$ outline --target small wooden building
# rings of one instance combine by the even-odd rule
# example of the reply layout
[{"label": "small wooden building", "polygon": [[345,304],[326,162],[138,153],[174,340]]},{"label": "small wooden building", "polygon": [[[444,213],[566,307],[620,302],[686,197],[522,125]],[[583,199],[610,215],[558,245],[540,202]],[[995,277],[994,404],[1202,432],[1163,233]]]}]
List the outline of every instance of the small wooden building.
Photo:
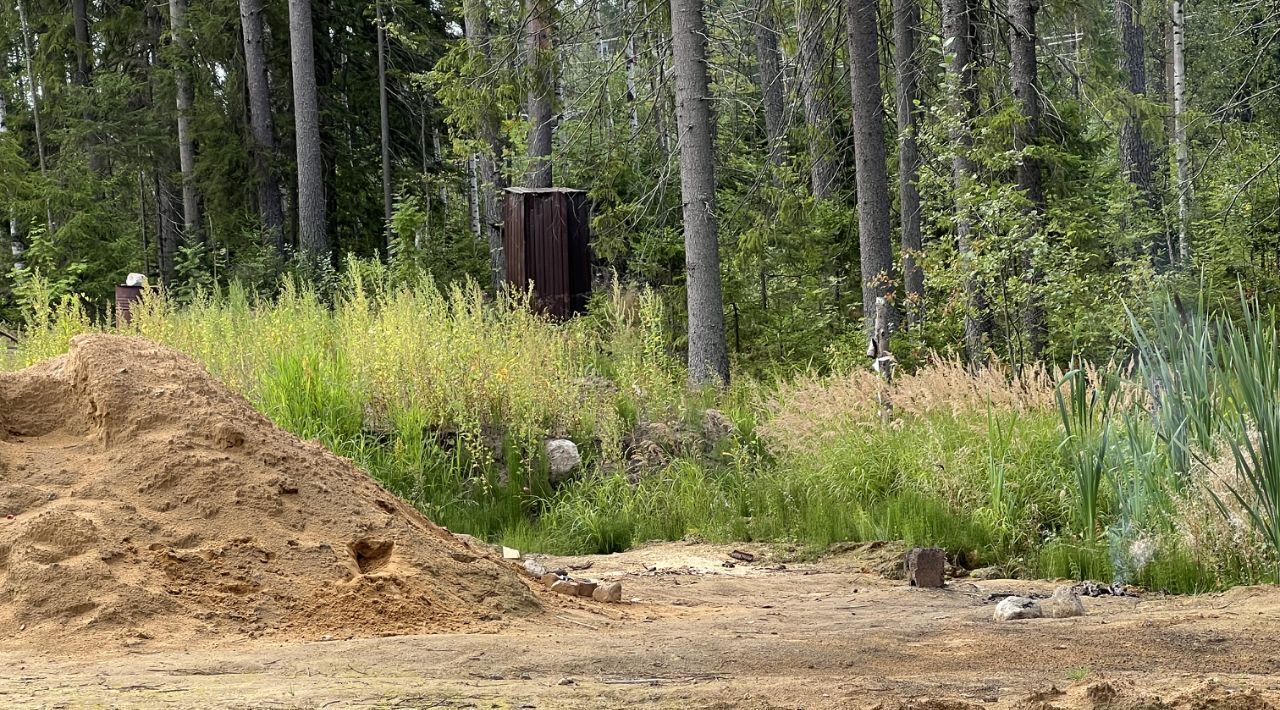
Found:
[{"label": "small wooden building", "polygon": [[541,312],[563,319],[585,311],[591,288],[590,225],[590,205],[585,191],[565,188],[507,188],[505,198],[503,221],[503,242],[506,282],[520,289],[527,289],[532,281],[534,304]]}]

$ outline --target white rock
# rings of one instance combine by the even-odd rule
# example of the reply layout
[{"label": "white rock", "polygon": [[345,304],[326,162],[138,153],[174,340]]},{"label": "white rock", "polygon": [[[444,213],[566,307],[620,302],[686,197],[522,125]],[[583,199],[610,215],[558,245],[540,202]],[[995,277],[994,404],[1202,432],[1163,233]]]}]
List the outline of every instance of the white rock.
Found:
[{"label": "white rock", "polygon": [[519,551],[513,548],[503,546],[502,549],[502,553],[503,559],[510,560],[518,560],[521,556]]},{"label": "white rock", "polygon": [[548,464],[549,478],[552,483],[557,483],[572,477],[572,474],[581,466],[581,456],[575,443],[567,439],[548,439],[545,444],[545,451]]},{"label": "white rock", "polygon": [[1025,597],[1009,596],[997,604],[993,618],[997,621],[1004,621],[1039,618],[1042,616],[1040,604],[1037,600]]},{"label": "white rock", "polygon": [[523,565],[525,569],[531,576],[540,580],[546,575],[548,571],[542,563],[532,557],[524,560]]},{"label": "white rock", "polygon": [[994,617],[996,621],[1042,618],[1066,618],[1082,616],[1086,613],[1079,597],[1070,586],[1059,586],[1049,599],[1042,600],[1013,596],[1005,598],[996,607]]}]

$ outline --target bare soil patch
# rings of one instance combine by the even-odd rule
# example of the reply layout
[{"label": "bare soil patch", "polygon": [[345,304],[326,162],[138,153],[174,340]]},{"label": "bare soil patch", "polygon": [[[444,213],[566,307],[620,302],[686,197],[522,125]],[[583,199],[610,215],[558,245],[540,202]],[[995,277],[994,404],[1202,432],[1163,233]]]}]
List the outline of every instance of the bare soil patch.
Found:
[{"label": "bare soil patch", "polygon": [[[625,602],[614,605],[567,599],[537,616],[506,616],[479,633],[447,633],[297,643],[259,639],[203,650],[106,649],[72,660],[0,653],[0,698],[6,706],[490,708],[859,708],[939,710],[1267,709],[1280,707],[1280,657],[1274,651],[1280,633],[1280,589],[1246,588],[1201,597],[1106,597],[1085,599],[1086,617],[995,623],[991,615],[999,594],[1049,593],[1054,583],[1015,580],[951,581],[944,590],[919,589],[863,571],[879,564],[879,548],[860,548],[812,563],[793,563],[768,548],[663,543],[618,555],[548,560],[553,566],[584,567],[573,574],[623,582]],[[752,552],[756,561],[724,567],[733,548]]]}]

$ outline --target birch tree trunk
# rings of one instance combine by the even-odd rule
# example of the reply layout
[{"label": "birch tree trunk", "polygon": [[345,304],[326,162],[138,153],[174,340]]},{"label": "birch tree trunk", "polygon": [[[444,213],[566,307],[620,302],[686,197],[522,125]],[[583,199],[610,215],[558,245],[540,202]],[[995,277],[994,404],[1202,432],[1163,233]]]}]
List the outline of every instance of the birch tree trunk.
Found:
[{"label": "birch tree trunk", "polygon": [[30,104],[32,112],[33,126],[39,166],[42,177],[47,175],[45,150],[39,108],[39,96],[33,68],[32,56],[33,52],[29,25],[23,0],[18,0],[17,5],[19,21],[23,44],[23,58],[27,81],[27,88],[30,93],[31,99]]},{"label": "birch tree trunk", "polygon": [[849,69],[853,106],[855,167],[864,322],[868,334],[874,326],[877,299],[883,299],[887,309],[888,327],[892,330],[898,319],[893,305],[894,291],[893,262],[889,218],[889,197],[878,37],[877,0],[847,0],[847,28]]},{"label": "birch tree trunk", "polygon": [[918,185],[920,162],[916,131],[919,110],[916,105],[919,98],[920,60],[917,54],[917,41],[921,16],[918,0],[893,0],[893,15],[897,85],[896,107],[899,147],[899,192],[901,219],[901,246],[903,275],[906,297],[905,310],[909,323],[917,325],[923,321],[924,293],[924,273],[917,260],[922,250],[921,217],[921,201]]},{"label": "birch tree trunk", "polygon": [[719,260],[712,123],[706,64],[706,31],[701,0],[670,0],[671,19],[676,80],[676,114],[683,210],[688,316],[688,376],[691,385],[726,384],[730,377],[724,325],[722,291]]},{"label": "birch tree trunk", "polygon": [[254,164],[257,175],[257,192],[259,217],[278,253],[284,253],[284,221],[279,182],[274,167],[276,149],[270,103],[270,90],[264,44],[263,0],[240,0],[239,5],[243,39],[250,125],[254,143]]},{"label": "birch tree trunk", "polygon": [[380,115],[380,137],[381,171],[384,211],[383,238],[383,255],[389,254],[391,222],[393,210],[391,166],[389,139],[389,110],[387,88],[386,61],[386,35],[381,0],[375,1],[379,93]]},{"label": "birch tree trunk", "polygon": [[297,172],[297,205],[299,246],[300,252],[315,264],[330,259],[329,242],[327,235],[324,167],[320,134],[319,115],[310,0],[288,0],[289,16]]},{"label": "birch tree trunk", "polygon": [[[12,206],[9,214],[4,220],[4,234],[6,238],[6,244],[4,248],[12,257],[11,265],[17,268],[21,268],[20,261],[22,248],[18,223]],[[7,104],[4,92],[0,90],[0,135],[7,133],[8,129],[7,120]],[[4,69],[0,69],[0,80],[8,79],[7,73]]]},{"label": "birch tree trunk", "polygon": [[1186,108],[1185,86],[1186,82],[1185,51],[1185,17],[1183,0],[1172,0],[1172,38],[1174,129],[1178,199],[1178,258],[1183,266],[1190,265],[1190,215],[1192,195],[1192,185],[1190,173],[1190,153],[1185,114]]},{"label": "birch tree trunk", "polygon": [[182,181],[184,233],[188,240],[201,240],[201,226],[199,196],[195,180],[195,150],[191,127],[191,113],[193,102],[193,89],[190,77],[190,49],[187,39],[186,0],[169,0],[172,40],[179,53],[179,59],[173,68],[175,77],[179,163]]}]

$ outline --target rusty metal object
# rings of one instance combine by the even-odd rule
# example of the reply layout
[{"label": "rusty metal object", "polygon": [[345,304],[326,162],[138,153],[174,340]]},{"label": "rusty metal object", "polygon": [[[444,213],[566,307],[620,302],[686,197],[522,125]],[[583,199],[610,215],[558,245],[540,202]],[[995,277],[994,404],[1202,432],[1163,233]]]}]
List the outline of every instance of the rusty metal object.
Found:
[{"label": "rusty metal object", "polygon": [[532,282],[534,306],[540,311],[557,318],[566,318],[585,310],[591,288],[590,231],[590,205],[585,191],[563,188],[507,188],[504,210],[503,239],[507,282],[519,290],[527,289]]},{"label": "rusty metal object", "polygon": [[142,299],[143,286],[116,285],[115,290],[115,307],[118,324],[125,325],[131,323],[131,306]]}]

